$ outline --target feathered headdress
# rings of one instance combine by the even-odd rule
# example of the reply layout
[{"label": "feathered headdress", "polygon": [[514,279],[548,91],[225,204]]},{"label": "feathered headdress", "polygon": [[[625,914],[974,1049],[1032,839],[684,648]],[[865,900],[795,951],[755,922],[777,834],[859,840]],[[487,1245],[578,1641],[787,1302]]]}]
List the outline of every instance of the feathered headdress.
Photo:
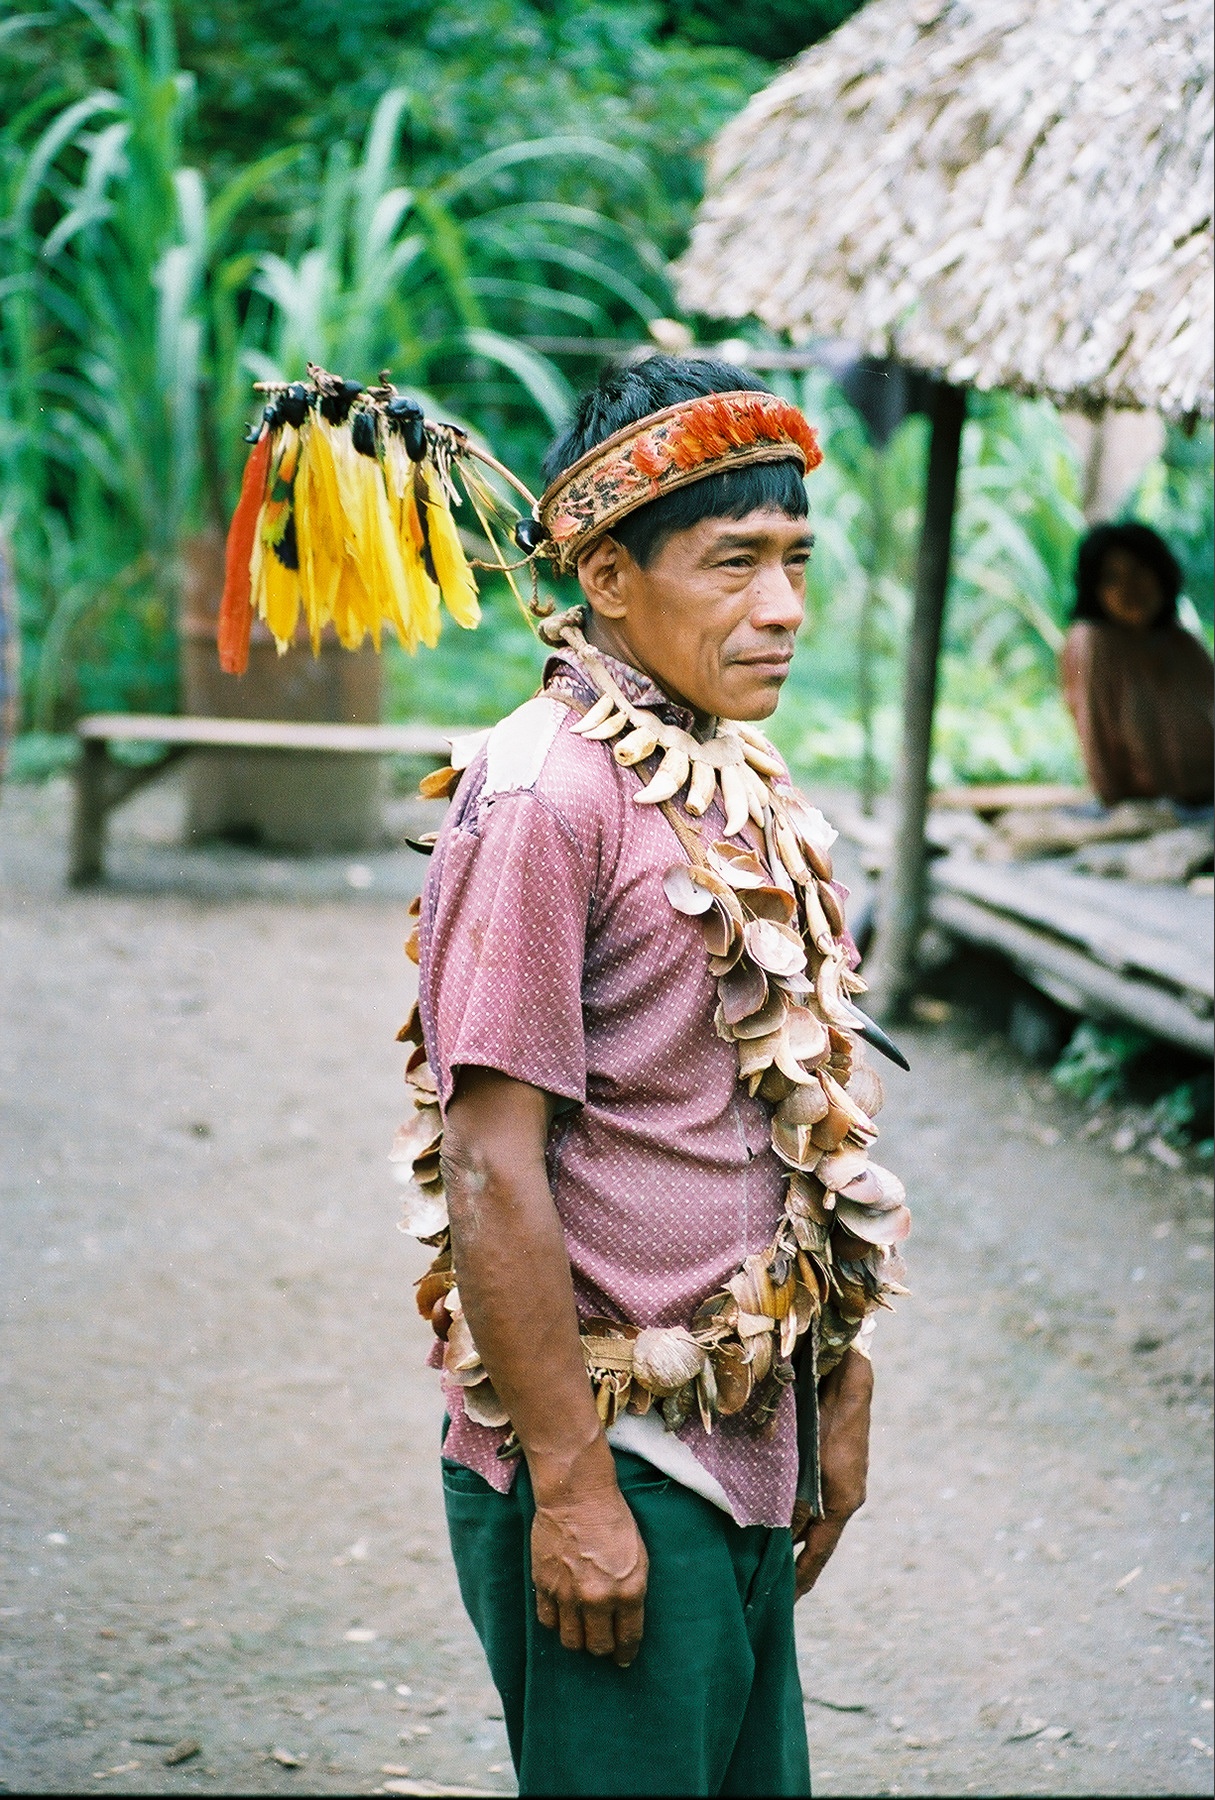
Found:
[{"label": "feathered headdress", "polygon": [[[538,501],[515,476],[458,426],[426,420],[419,405],[382,377],[378,386],[364,387],[309,364],[309,381],[263,387],[270,397],[252,444],[228,538],[218,640],[221,667],[232,674],[245,671],[253,617],[262,618],[283,653],[304,618],[315,653],[324,627],[332,625],[342,646],[355,649],[369,634],[378,650],[386,622],[409,652],[437,643],[443,603],[459,625],[474,628],[480,616],[474,567],[501,570],[523,604],[502,540],[510,536],[532,569],[531,614],[543,618],[534,559],[543,555],[564,573],[618,520],[668,491],[745,462],[794,459],[806,473],[823,460],[814,432],[798,409],[766,391],[702,395],[649,416],[604,441],[562,474]],[[466,495],[494,558],[488,563],[468,558],[451,510]],[[526,502],[530,514],[519,517],[476,465],[492,471]]]},{"label": "feathered headdress", "polygon": [[495,564],[511,576],[498,539],[516,516],[476,470],[473,458],[493,469],[532,506],[535,499],[495,458],[473,445],[463,428],[426,421],[419,405],[387,381],[368,389],[309,364],[310,381],[263,387],[271,396],[255,431],[229,533],[217,643],[222,669],[240,675],[246,666],[252,620],[261,617],[284,653],[303,617],[316,652],[323,629],[331,624],[342,646],[356,649],[369,635],[378,650],[386,623],[409,652],[438,642],[442,602],[459,625],[473,629],[480,618],[477,583],[451,510],[462,498],[455,472],[497,560]]}]

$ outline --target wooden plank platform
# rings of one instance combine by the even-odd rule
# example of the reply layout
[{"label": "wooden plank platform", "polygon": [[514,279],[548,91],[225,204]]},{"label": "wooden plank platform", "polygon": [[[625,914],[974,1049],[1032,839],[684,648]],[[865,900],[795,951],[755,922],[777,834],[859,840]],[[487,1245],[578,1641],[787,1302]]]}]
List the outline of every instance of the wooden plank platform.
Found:
[{"label": "wooden plank platform", "polygon": [[1068,784],[999,783],[962,785],[934,790],[928,803],[932,809],[968,811],[978,814],[995,814],[1010,810],[1079,806],[1093,801],[1091,790]]},{"label": "wooden plank platform", "polygon": [[1146,975],[1181,991],[1215,998],[1215,951],[1212,939],[1212,910],[1210,898],[1175,885],[1134,883],[1124,879],[1083,874],[1046,859],[1003,865],[955,854],[931,865],[932,887],[964,894],[994,909],[1021,918],[1079,946],[1112,969]]},{"label": "wooden plank platform", "polygon": [[1007,954],[1028,978],[1070,1009],[1127,1020],[1203,1055],[1215,1052],[1215,1024],[1212,1020],[1215,974],[1210,897],[1181,887],[1148,885],[1077,873],[1046,860],[999,866],[956,853],[931,865],[929,913],[934,922],[950,933]]}]

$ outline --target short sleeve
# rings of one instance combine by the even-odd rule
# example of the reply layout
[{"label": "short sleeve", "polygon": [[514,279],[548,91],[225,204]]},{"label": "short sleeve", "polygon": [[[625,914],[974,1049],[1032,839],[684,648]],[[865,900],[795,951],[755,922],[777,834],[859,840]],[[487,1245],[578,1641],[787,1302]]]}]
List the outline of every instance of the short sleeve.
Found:
[{"label": "short sleeve", "polygon": [[423,900],[420,999],[428,1056],[444,1108],[451,1097],[455,1071],[464,1065],[490,1068],[556,1096],[580,1102],[586,1097],[586,1057],[583,1031],[582,982],[592,878],[591,858],[549,802],[530,791],[503,793],[467,811],[442,837]]}]

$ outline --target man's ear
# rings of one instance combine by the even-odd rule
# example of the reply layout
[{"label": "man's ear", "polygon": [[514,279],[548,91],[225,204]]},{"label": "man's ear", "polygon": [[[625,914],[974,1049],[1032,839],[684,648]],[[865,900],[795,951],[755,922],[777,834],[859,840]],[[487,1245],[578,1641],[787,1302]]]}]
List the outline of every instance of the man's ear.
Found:
[{"label": "man's ear", "polygon": [[605,536],[579,561],[577,572],[578,580],[584,596],[594,612],[605,619],[620,620],[626,616],[628,609],[627,589],[629,573],[636,566],[628,551],[610,536]]}]

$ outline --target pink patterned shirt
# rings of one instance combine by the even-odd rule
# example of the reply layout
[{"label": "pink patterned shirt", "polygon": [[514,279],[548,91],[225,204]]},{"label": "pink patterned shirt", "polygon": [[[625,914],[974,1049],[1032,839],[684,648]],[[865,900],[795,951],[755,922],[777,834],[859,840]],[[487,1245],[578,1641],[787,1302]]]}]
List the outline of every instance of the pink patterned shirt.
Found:
[{"label": "pink patterned shirt", "polygon": [[[739,1086],[736,1047],[718,1038],[712,1022],[717,996],[698,922],[672,910],[661,887],[665,871],[685,855],[660,809],[631,801],[645,777],[615,764],[610,745],[571,734],[577,715],[559,701],[538,697],[501,726],[464,775],[436,845],[421,912],[420,1007],[429,1059],[445,1108],[460,1065],[492,1068],[568,1102],[552,1125],[547,1151],[549,1179],[568,1250],[579,1317],[606,1316],[644,1326],[687,1325],[700,1302],[770,1243],[782,1211],[782,1166],[770,1147],[770,1107]],[[738,1524],[789,1525],[798,1471],[793,1394],[784,1392],[772,1434],[758,1438],[743,1414],[720,1420],[708,1436],[697,1416],[678,1434],[723,1492]],[[480,1473],[499,1491],[509,1490],[516,1465],[495,1455],[506,1434],[468,1421],[454,1393],[444,1455]],[[630,700],[687,729],[692,720],[645,677],[615,661],[611,671]],[[557,654],[546,668],[546,688],[578,695],[584,709],[598,697],[575,666]],[[712,842],[725,821],[714,807],[702,824]]]}]

